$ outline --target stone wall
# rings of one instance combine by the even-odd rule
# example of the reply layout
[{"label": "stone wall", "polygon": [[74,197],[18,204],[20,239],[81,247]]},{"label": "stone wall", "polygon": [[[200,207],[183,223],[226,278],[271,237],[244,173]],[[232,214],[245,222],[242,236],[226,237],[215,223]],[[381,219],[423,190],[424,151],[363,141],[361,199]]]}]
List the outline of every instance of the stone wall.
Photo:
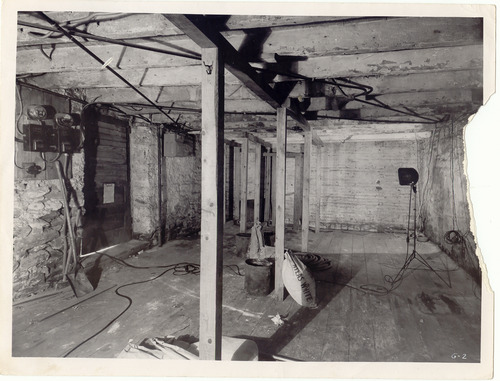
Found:
[{"label": "stone wall", "polygon": [[[24,298],[56,286],[62,279],[62,267],[64,242],[63,229],[64,218],[63,199],[59,180],[38,180],[15,180],[14,185],[14,214],[13,219],[14,233],[13,261],[14,265],[13,274],[13,295],[14,299]],[[83,154],[74,154],[71,184],[80,203],[83,199]],[[76,215],[76,206],[73,200],[70,204],[72,215]]]},{"label": "stone wall", "polygon": [[166,197],[164,197],[163,209],[165,217],[165,230],[167,239],[173,239],[177,237],[189,235],[200,231],[201,217],[201,147],[198,139],[195,144],[194,155],[182,157],[167,157],[163,158],[165,179],[164,190]]},{"label": "stone wall", "polygon": [[132,228],[134,235],[146,239],[153,238],[158,231],[159,227],[158,202],[158,145],[157,126],[140,123],[133,123],[130,135],[130,172],[131,190],[130,188],[131,200]]},{"label": "stone wall", "polygon": [[[421,195],[420,226],[426,235],[435,242],[474,278],[479,279],[480,273],[477,256],[475,254],[475,239],[470,229],[471,214],[467,196],[468,183],[464,167],[465,148],[464,143],[464,130],[467,123],[465,115],[463,118],[440,125],[429,140],[421,142],[420,148],[423,171],[421,173]],[[461,242],[451,243],[445,238],[448,231],[457,231],[462,238]]]}]

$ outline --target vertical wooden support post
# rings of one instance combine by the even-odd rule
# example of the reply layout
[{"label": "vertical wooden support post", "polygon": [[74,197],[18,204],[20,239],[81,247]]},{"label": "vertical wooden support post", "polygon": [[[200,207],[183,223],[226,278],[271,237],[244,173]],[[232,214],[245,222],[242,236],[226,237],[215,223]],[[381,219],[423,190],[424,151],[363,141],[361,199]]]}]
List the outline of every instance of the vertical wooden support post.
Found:
[{"label": "vertical wooden support post", "polygon": [[226,197],[227,189],[227,179],[228,181],[227,172],[227,167],[228,163],[227,156],[226,145],[224,142],[223,149],[223,214],[222,212],[223,218],[223,225],[226,221],[227,209],[227,201]]},{"label": "vertical wooden support post", "polygon": [[228,220],[234,220],[234,166],[235,152],[234,154],[235,149],[234,145],[230,145],[229,148],[228,169],[227,173],[229,178],[228,201]]},{"label": "vertical wooden support post", "polygon": [[310,179],[311,156],[312,146],[312,131],[304,131],[304,153],[303,176],[303,191],[302,214],[302,239],[301,250],[306,253],[308,249],[309,227],[309,223],[310,219],[309,212]]},{"label": "vertical wooden support post", "polygon": [[265,157],[265,172],[264,195],[264,221],[268,222],[271,218],[271,158],[270,151],[268,148]]},{"label": "vertical wooden support post", "polygon": [[241,151],[241,192],[240,219],[240,233],[245,233],[246,231],[247,208],[248,188],[248,148],[249,143],[247,138],[244,138],[242,142]]},{"label": "vertical wooden support post", "polygon": [[202,48],[202,61],[212,66],[212,71],[202,70],[202,140],[201,219],[200,292],[200,340],[199,344],[200,360],[221,360],[222,320],[222,271],[223,197],[224,129],[223,123],[224,91],[224,67],[219,50],[215,48]]},{"label": "vertical wooden support post", "polygon": [[261,144],[257,143],[255,145],[255,162],[254,185],[254,222],[261,221],[260,213],[261,209],[261,166],[262,148]]},{"label": "vertical wooden support post", "polygon": [[276,203],[274,207],[276,211],[275,252],[275,298],[281,302],[284,298],[284,289],[282,273],[284,255],[285,215],[285,199],[286,149],[287,121],[286,108],[281,107],[277,109],[277,136],[276,159],[276,174],[274,177],[274,183],[276,190]]},{"label": "vertical wooden support post", "polygon": [[234,156],[234,202],[233,221],[240,220],[240,214],[241,192],[241,147],[235,147]]},{"label": "vertical wooden support post", "polygon": [[293,216],[294,230],[298,231],[301,224],[302,216],[302,193],[303,184],[303,155],[295,155],[295,166],[294,189],[294,212]]},{"label": "vertical wooden support post", "polygon": [[271,156],[271,210],[271,216],[272,226],[276,226],[276,154],[274,151]]},{"label": "vertical wooden support post", "polygon": [[315,230],[316,234],[320,232],[320,228],[321,218],[320,220],[321,212],[321,192],[323,180],[322,170],[321,166],[322,160],[322,150],[320,146],[316,146],[316,155],[317,153],[316,160],[316,197]]}]

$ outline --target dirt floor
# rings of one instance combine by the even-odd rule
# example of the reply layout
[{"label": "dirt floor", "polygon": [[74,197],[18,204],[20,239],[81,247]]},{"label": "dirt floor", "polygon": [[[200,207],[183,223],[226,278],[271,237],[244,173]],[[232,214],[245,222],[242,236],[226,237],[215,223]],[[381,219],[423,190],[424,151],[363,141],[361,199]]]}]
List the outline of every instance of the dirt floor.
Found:
[{"label": "dirt floor", "polygon": [[[418,242],[417,251],[438,273],[433,273],[416,260],[411,263],[401,282],[392,287],[388,279],[396,275],[405,261],[407,237],[403,234],[333,231],[310,234],[309,253],[319,254],[323,261],[330,261],[331,267],[313,273],[316,280],[319,307],[315,309],[301,307],[289,296],[282,302],[278,302],[271,296],[250,296],[245,291],[244,258],[238,256],[235,235],[239,228],[229,223],[225,226],[223,286],[223,335],[251,339],[257,343],[260,360],[272,360],[274,354],[299,361],[347,361],[478,362],[480,358],[480,289],[473,280],[431,242]],[[188,342],[196,342],[199,336],[199,236],[187,239],[171,241],[159,248],[136,252],[142,243],[132,242],[128,247],[115,249],[113,256],[124,260],[127,264],[105,257],[89,259],[83,263],[97,285],[96,291],[77,299],[69,288],[15,303],[13,309],[13,356],[115,358],[131,341],[137,343],[145,338],[171,335]],[[300,246],[300,234],[289,231],[285,243],[288,248],[298,250]],[[280,327],[271,319],[279,314],[283,323]]]}]

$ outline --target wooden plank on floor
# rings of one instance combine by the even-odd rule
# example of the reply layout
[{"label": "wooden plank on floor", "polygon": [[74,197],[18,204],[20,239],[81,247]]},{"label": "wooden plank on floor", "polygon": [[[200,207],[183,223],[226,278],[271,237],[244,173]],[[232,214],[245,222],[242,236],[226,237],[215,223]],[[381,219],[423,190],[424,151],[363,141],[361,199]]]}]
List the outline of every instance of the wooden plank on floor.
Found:
[{"label": "wooden plank on floor", "polygon": [[[368,278],[368,284],[371,289],[376,290],[375,294],[370,292],[369,297],[371,308],[371,313],[375,322],[373,326],[374,332],[374,340],[376,359],[378,361],[405,361],[401,356],[401,352],[402,340],[399,334],[399,330],[395,320],[388,295],[383,293],[383,289],[385,281],[379,264],[382,256],[387,256],[387,254],[380,254],[366,254],[365,258]],[[371,250],[369,243],[366,248]]]},{"label": "wooden plank on floor", "polygon": [[329,314],[323,335],[322,351],[321,358],[322,361],[349,361],[349,343],[348,316],[350,308],[351,294],[354,291],[347,287],[337,284],[330,285],[330,292],[334,295],[327,308]]},{"label": "wooden plank on floor", "polygon": [[212,71],[202,70],[202,155],[201,208],[202,212],[201,219],[200,290],[200,359],[209,360],[220,360],[221,356],[222,321],[222,266],[223,208],[224,196],[223,192],[224,172],[224,65],[221,53],[218,48],[202,48],[202,54],[203,62],[212,62]]},{"label": "wooden plank on floor", "polygon": [[[353,289],[350,294],[350,307],[348,317],[349,349],[349,361],[376,361],[374,337],[374,322],[371,313],[370,299],[368,294],[365,294]],[[352,279],[350,283],[358,288],[363,284],[367,283],[368,279],[364,254],[351,254],[351,272]]]}]

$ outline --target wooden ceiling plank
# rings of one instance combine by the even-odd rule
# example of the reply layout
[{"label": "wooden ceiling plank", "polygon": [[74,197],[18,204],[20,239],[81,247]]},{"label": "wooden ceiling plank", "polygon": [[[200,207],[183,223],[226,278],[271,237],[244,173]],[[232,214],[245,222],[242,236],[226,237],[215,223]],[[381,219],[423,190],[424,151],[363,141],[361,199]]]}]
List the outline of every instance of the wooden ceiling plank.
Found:
[{"label": "wooden ceiling plank", "polygon": [[[182,35],[183,33],[160,14],[149,14],[123,13],[123,17],[107,21],[89,23],[86,28],[89,33],[121,39],[144,38]],[[239,30],[266,27],[293,26],[331,22],[345,22],[350,20],[360,18],[348,17],[322,16],[273,16],[231,15],[224,26],[230,30]],[[89,16],[90,12],[46,12],[54,19],[63,23],[77,18]],[[18,41],[21,46],[25,45],[38,44],[40,39],[28,33],[31,29],[18,30]],[[35,17],[29,12],[19,12],[19,20],[30,22],[37,22],[40,20]],[[59,40],[69,42],[69,40],[63,37]]]},{"label": "wooden ceiling plank", "polygon": [[[359,20],[355,22],[323,22],[306,25],[264,26],[260,29],[242,30],[235,25],[230,25],[240,30],[223,30],[219,33],[237,50],[248,50],[248,37],[257,38],[254,43],[262,45],[257,49],[252,49],[252,56],[247,60],[275,62],[275,55],[309,58],[326,55],[347,55],[351,54],[385,52],[391,51],[467,45],[480,43],[482,38],[482,21],[478,18],[432,18],[415,17],[411,18],[388,18]],[[89,24],[89,32],[111,38],[134,39],[151,37],[163,44],[190,44],[188,39],[180,34],[175,35],[175,28],[166,20],[158,20],[158,14],[152,15],[131,15],[118,20],[107,21],[96,24]],[[19,28],[21,44],[26,40],[24,28]],[[32,44],[39,45],[41,39],[33,39]],[[239,16],[242,20],[252,16]],[[227,24],[217,28],[227,29]],[[263,21],[267,16],[259,16]],[[50,41],[59,43],[60,39],[54,40]],[[247,21],[249,28],[252,21]],[[368,40],[365,36],[372,36]],[[139,22],[135,23],[136,18]]]},{"label": "wooden ceiling plank", "polygon": [[[311,59],[305,62],[296,62],[296,73],[310,78],[330,78],[343,76],[363,83],[364,77],[371,76],[402,76],[415,74],[440,73],[462,70],[482,70],[482,46],[472,46],[398,52],[338,57],[328,56]],[[137,84],[141,83],[144,87],[199,85],[201,78],[201,65],[188,66],[156,68],[150,67],[143,79],[143,71],[138,67],[134,69],[121,69],[121,73],[132,82]],[[31,81],[41,87],[48,88],[89,88],[124,87],[110,75],[96,67],[96,70],[81,70],[64,73],[52,72],[48,71],[41,76],[32,78]],[[237,78],[226,71],[226,82],[230,84],[242,84]],[[291,79],[281,76],[275,76],[272,81],[282,81]],[[22,69],[18,68],[18,74],[25,74]]]},{"label": "wooden ceiling plank", "polygon": [[[444,48],[435,48],[350,55],[339,56],[327,55],[320,57],[311,58],[305,61],[298,61],[293,64],[293,73],[310,78],[323,78],[345,77],[353,79],[367,76],[386,75],[402,75],[416,73],[424,73],[471,69],[477,69],[482,70],[482,63],[483,49],[482,45],[469,45]],[[274,66],[266,63],[253,63],[252,67],[273,70],[277,70]],[[289,81],[292,77],[277,74],[272,80],[276,82],[283,81]]]}]

